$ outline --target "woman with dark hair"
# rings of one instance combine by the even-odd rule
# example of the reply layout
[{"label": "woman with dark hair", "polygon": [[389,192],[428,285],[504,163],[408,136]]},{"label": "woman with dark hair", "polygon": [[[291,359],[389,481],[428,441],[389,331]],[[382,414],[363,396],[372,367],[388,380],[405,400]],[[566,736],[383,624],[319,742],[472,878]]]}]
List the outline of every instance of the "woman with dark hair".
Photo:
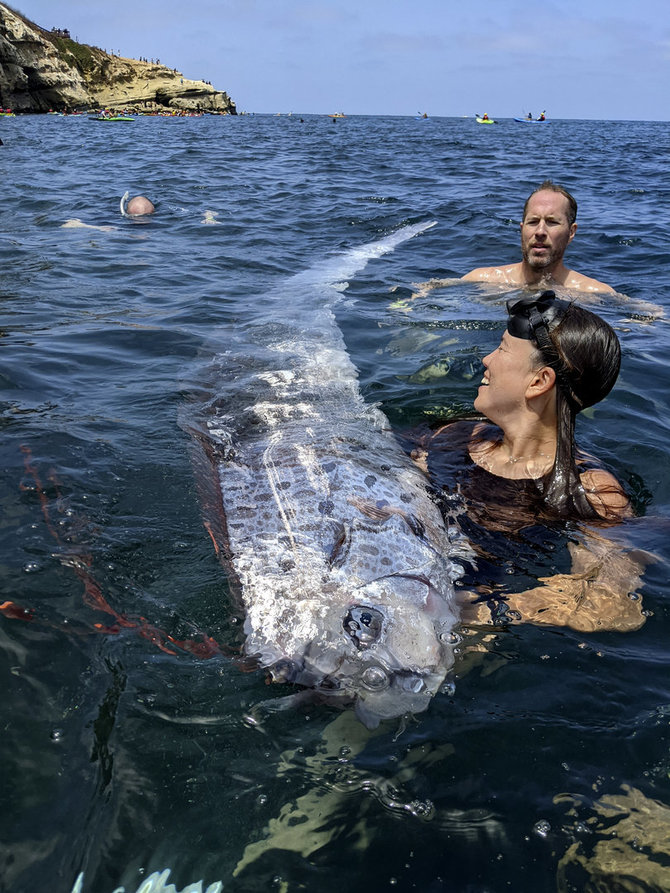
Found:
[{"label": "woman with dark hair", "polygon": [[485,371],[474,406],[498,426],[498,432],[482,426],[476,433],[471,452],[474,461],[501,477],[536,479],[547,509],[562,517],[617,520],[630,513],[628,500],[616,479],[604,469],[590,468],[586,457],[577,458],[574,437],[576,414],[606,397],[618,377],[621,353],[618,338],[609,325],[596,315],[547,291],[538,298],[528,297],[508,305],[508,324],[499,347],[483,360]]},{"label": "woman with dark hair", "polygon": [[[426,470],[441,497],[444,514],[454,517],[478,552],[477,573],[474,578],[486,597],[476,600],[475,616],[481,620],[484,605],[495,621],[519,618],[544,623],[565,623],[579,629],[632,629],[644,623],[639,600],[628,597],[639,585],[642,566],[592,527],[611,526],[632,515],[631,503],[618,480],[592,457],[578,450],[574,440],[576,414],[606,397],[618,377],[621,354],[618,338],[610,326],[596,315],[548,291],[508,303],[508,321],[499,346],[483,360],[484,374],[473,406],[486,420],[451,422],[421,436],[412,456]],[[574,526],[567,546],[570,562],[565,572],[541,578],[544,584],[516,594],[505,594],[510,576],[538,565],[538,554],[544,554],[547,527],[564,527],[564,522],[590,522],[590,536],[578,536]],[[507,581],[500,580],[501,553]]]}]

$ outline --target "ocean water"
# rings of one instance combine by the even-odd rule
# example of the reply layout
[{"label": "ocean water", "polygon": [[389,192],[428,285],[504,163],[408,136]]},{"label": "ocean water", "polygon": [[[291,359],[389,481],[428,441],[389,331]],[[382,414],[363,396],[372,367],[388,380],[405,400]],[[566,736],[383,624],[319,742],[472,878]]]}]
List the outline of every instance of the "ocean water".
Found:
[{"label": "ocean water", "polygon": [[[667,123],[556,121],[542,127],[478,127],[472,119],[293,116],[92,122],[84,118],[36,117],[0,120],[3,183],[0,347],[2,660],[0,891],[69,893],[78,877],[83,892],[134,891],[167,869],[177,890],[199,880],[233,891],[440,891],[444,892],[670,890],[670,684],[669,680],[670,352],[670,189],[665,170],[670,141]],[[367,401],[379,403],[396,431],[471,407],[484,357],[500,338],[506,294],[459,282],[412,301],[413,282],[460,276],[473,267],[518,259],[518,221],[525,196],[547,176],[569,188],[579,201],[579,230],[567,257],[574,268],[611,284],[625,297],[596,299],[594,306],[619,332],[624,358],[617,389],[578,426],[579,442],[606,460],[632,492],[638,515],[617,532],[623,547],[652,553],[641,591],[646,621],[639,631],[579,633],[563,627],[511,625],[461,648],[451,681],[423,715],[368,733],[348,712],[319,704],[256,717],[253,705],[291,690],[267,688],[262,672],[243,672],[232,658],[242,641],[241,620],[206,531],[180,413],[214,342],[221,351],[241,323],[272,324],[265,295],[283,290],[291,307],[290,277],[408,224],[435,221],[435,226],[368,265],[350,281],[335,312]],[[118,202],[126,190],[148,194],[158,211],[145,223],[121,218]],[[665,309],[665,316],[647,314],[649,303]],[[62,227],[71,218],[89,227]]]}]

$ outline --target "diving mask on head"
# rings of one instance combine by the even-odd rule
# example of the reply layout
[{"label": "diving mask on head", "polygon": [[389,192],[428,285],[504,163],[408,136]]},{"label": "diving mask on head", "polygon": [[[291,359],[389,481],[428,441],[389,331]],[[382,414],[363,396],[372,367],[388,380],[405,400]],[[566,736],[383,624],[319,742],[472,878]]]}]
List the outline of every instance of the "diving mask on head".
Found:
[{"label": "diving mask on head", "polygon": [[509,314],[507,329],[510,335],[530,341],[541,351],[545,362],[554,369],[559,389],[577,413],[583,408],[583,402],[577,397],[566,373],[565,361],[561,359],[558,351],[549,336],[549,330],[561,321],[573,303],[556,297],[554,291],[548,290],[536,297],[527,297],[514,302],[508,301],[506,306]]},{"label": "diving mask on head", "polygon": [[554,348],[549,338],[549,328],[552,324],[561,320],[571,305],[569,301],[557,297],[553,291],[548,290],[537,296],[529,296],[514,302],[508,301],[506,305],[509,316],[506,330],[514,337],[525,339],[534,343],[542,350],[555,353]]}]

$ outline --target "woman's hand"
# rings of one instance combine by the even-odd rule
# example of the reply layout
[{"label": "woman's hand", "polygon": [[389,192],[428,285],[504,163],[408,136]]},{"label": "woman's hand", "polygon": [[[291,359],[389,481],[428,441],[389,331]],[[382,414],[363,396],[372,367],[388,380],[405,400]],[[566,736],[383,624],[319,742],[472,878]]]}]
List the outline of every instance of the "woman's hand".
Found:
[{"label": "woman's hand", "polygon": [[[464,622],[494,624],[518,622],[567,627],[583,632],[604,631],[630,632],[641,628],[646,619],[639,593],[645,565],[656,559],[647,552],[624,552],[622,546],[591,532],[583,544],[570,544],[573,572],[540,578],[541,585],[496,599],[493,595],[489,601],[479,598],[475,604],[466,598],[462,614]],[[505,607],[504,612],[494,608],[499,600]]]}]

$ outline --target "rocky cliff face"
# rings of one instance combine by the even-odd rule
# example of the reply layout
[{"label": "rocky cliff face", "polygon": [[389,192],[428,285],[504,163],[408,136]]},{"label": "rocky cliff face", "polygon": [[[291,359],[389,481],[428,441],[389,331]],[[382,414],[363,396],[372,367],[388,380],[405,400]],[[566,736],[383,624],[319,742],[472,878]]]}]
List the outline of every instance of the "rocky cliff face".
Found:
[{"label": "rocky cliff face", "polygon": [[62,33],[45,31],[0,2],[0,106],[22,112],[39,112],[51,109],[134,108],[138,110],[166,109],[237,114],[235,105],[225,92],[218,91],[208,83],[184,78],[180,72],[162,65],[110,55],[99,48],[77,43]]}]

